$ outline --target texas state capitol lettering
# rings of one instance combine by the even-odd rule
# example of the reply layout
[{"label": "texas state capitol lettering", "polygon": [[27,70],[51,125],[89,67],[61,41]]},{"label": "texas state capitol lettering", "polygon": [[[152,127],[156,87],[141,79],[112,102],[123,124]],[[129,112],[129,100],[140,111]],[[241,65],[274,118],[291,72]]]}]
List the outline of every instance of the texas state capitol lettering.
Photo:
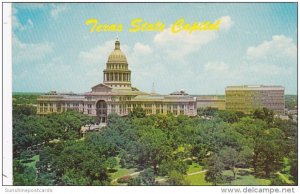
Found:
[{"label": "texas state capitol lettering", "polygon": [[[177,33],[185,31],[189,33],[190,34],[194,32],[195,31],[204,31],[213,30],[218,31],[221,22],[220,18],[213,23],[209,21],[206,21],[190,23],[185,22],[184,18],[180,18],[171,25],[170,29],[172,33]],[[141,18],[136,18],[131,21],[131,27],[129,28],[129,32],[160,32],[166,29],[166,25],[163,21],[158,21],[154,23],[150,23],[145,21]],[[116,24],[114,23],[110,24],[104,23],[100,23],[98,19],[92,18],[86,20],[85,24],[90,27],[90,31],[91,33],[96,32],[119,32],[123,31],[124,26],[122,23]]]}]

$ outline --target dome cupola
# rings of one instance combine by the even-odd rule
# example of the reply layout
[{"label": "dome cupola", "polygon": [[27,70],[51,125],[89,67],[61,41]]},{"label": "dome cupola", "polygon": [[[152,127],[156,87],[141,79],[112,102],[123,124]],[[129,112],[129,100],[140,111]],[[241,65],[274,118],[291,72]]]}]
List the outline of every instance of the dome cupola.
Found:
[{"label": "dome cupola", "polygon": [[115,44],[115,48],[113,52],[112,51],[110,55],[109,55],[107,63],[127,63],[127,60],[125,54],[121,51],[120,46],[120,41],[118,40],[116,40]]}]

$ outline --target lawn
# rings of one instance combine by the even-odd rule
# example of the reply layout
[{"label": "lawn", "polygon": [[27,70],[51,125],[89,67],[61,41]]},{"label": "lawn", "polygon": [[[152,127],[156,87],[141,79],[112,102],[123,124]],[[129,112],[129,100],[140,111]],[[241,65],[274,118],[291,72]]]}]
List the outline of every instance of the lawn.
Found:
[{"label": "lawn", "polygon": [[123,176],[131,174],[135,172],[136,172],[136,168],[126,169],[127,168],[122,168],[120,164],[119,165],[120,159],[121,158],[116,157],[117,161],[117,163],[118,165],[113,169],[116,170],[115,172],[111,173],[110,174],[112,182],[116,182],[116,178],[117,179]]},{"label": "lawn", "polygon": [[191,185],[196,185],[207,186],[212,185],[212,183],[206,182],[205,179],[205,172],[202,172],[202,173],[191,175],[187,175],[186,178],[189,182],[190,180]]},{"label": "lawn", "polygon": [[[248,169],[239,169],[239,171],[236,176],[236,179],[230,182],[231,181],[228,181],[222,184],[217,184],[220,185],[270,185],[271,183],[272,182],[268,179],[257,178],[253,175],[252,174],[252,170]],[[190,181],[191,185],[206,186],[212,185],[212,183],[208,182],[205,181],[205,172],[202,172],[202,173],[191,175],[187,175],[186,178]],[[223,175],[228,178],[232,178],[233,176],[232,172],[228,170],[227,170],[223,172]]]},{"label": "lawn", "polygon": [[36,162],[40,161],[39,160],[39,155],[34,155],[31,159],[32,161],[28,163],[25,163],[23,164],[29,167],[34,167],[32,168],[36,169]]},{"label": "lawn", "polygon": [[203,167],[196,163],[192,163],[192,165],[187,166],[189,167],[187,173],[188,174],[201,171],[203,170]]},{"label": "lawn", "polygon": [[276,173],[281,181],[286,184],[290,185],[294,185],[295,184],[294,181],[289,179],[289,175],[278,172]]},{"label": "lawn", "polygon": [[[252,170],[248,169],[239,169],[239,170],[236,176],[236,179],[230,182],[228,182],[221,185],[255,185],[259,186],[260,185],[264,186],[269,185],[271,184],[271,180],[267,179],[260,178],[256,178],[252,173]],[[227,170],[223,172],[223,175],[229,178],[229,177],[233,177],[233,173],[231,171]]]}]

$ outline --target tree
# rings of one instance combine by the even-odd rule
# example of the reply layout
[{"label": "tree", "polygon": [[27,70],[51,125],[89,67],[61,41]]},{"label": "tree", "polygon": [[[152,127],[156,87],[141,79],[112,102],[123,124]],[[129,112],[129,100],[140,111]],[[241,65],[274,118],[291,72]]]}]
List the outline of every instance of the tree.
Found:
[{"label": "tree", "polygon": [[205,180],[209,182],[212,182],[215,186],[218,183],[222,182],[224,178],[222,173],[224,169],[224,165],[221,160],[221,158],[217,155],[215,154],[211,156],[207,159],[207,164],[208,168],[205,174]]},{"label": "tree", "polygon": [[129,128],[129,124],[127,120],[127,119],[121,117],[117,114],[116,113],[112,113],[108,115],[108,118],[107,127],[112,130],[116,131],[122,134],[125,131]]},{"label": "tree", "polygon": [[278,171],[281,167],[284,154],[286,149],[285,148],[284,136],[283,132],[279,129],[275,128],[271,128],[271,129],[264,130],[260,137],[257,140],[255,144],[254,153],[254,157],[255,157],[253,161],[254,163],[255,171],[258,175],[264,173],[264,176],[269,177],[270,177],[271,173]]},{"label": "tree", "polygon": [[117,160],[113,157],[109,157],[106,161],[107,167],[111,169],[113,169],[116,165],[117,167]]},{"label": "tree", "polygon": [[171,185],[178,186],[186,185],[190,185],[190,182],[187,180],[186,179],[182,174],[175,170],[173,170],[169,173],[167,182]]},{"label": "tree", "polygon": [[154,185],[155,185],[155,179],[154,170],[150,168],[145,169],[143,172],[140,173],[139,178],[141,179],[142,183],[149,186]]},{"label": "tree", "polygon": [[265,121],[269,124],[273,122],[274,120],[274,113],[273,111],[268,109],[264,107],[265,108],[260,109],[256,109],[253,113],[253,118],[258,119],[264,120]]},{"label": "tree", "polygon": [[28,186],[37,185],[36,180],[36,172],[34,168],[32,167],[26,166],[19,161],[17,160],[13,160],[13,184],[15,185],[24,186]]},{"label": "tree", "polygon": [[290,172],[289,172],[292,177],[292,178],[295,183],[296,186],[298,183],[298,160],[297,153],[291,153],[291,163]]},{"label": "tree", "polygon": [[140,177],[135,178],[131,179],[128,183],[128,186],[139,186],[143,183],[142,182]]},{"label": "tree", "polygon": [[36,108],[34,106],[28,105],[13,105],[13,110],[12,108],[13,114],[13,126],[18,122],[24,118],[30,116],[36,115]]},{"label": "tree", "polygon": [[159,174],[163,176],[168,175],[170,172],[175,171],[181,174],[185,174],[188,168],[188,167],[185,161],[172,158],[170,158],[170,159],[162,161],[162,162],[159,166]]},{"label": "tree", "polygon": [[132,119],[135,118],[144,118],[146,115],[145,109],[144,111],[143,108],[139,107],[134,107],[132,111],[128,114],[128,118]]},{"label": "tree", "polygon": [[249,168],[252,162],[253,154],[253,149],[249,148],[248,146],[244,146],[240,152],[239,153],[239,157],[238,155],[239,160],[239,164],[238,164],[240,167]]},{"label": "tree", "polygon": [[236,177],[236,166],[238,165],[239,161],[238,152],[234,149],[230,147],[226,147],[222,149],[219,154],[224,164],[225,168],[227,168],[231,170],[233,174],[234,180]]},{"label": "tree", "polygon": [[168,158],[169,156],[170,158],[171,148],[168,144],[168,140],[166,136],[160,129],[154,129],[156,128],[148,130],[142,131],[141,132],[140,142],[142,145],[143,152],[138,154],[146,161],[148,165],[152,166],[155,172],[157,172],[157,168],[159,164],[160,165],[163,160]]},{"label": "tree", "polygon": [[44,174],[54,173],[57,180],[53,181],[55,185],[110,185],[109,168],[115,168],[108,160],[107,150],[110,149],[104,146],[106,145],[98,146],[94,146],[83,141],[73,141],[69,140],[69,141],[58,143],[52,147],[48,147],[42,151],[44,152],[40,158],[39,171]]},{"label": "tree", "polygon": [[215,112],[214,115],[215,116],[219,117],[220,118],[225,122],[230,123],[238,122],[239,118],[235,112],[223,110],[219,110]]},{"label": "tree", "polygon": [[219,109],[216,108],[208,107],[206,108],[201,108],[197,110],[197,113],[199,116],[212,117],[217,110]]}]

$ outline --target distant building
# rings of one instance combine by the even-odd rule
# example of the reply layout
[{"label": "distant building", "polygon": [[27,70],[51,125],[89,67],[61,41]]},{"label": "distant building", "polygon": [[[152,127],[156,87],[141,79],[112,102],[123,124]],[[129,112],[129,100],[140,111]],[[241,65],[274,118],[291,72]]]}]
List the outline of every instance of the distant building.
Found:
[{"label": "distant building", "polygon": [[246,113],[250,113],[259,108],[267,108],[273,110],[275,113],[283,115],[285,110],[284,91],[284,87],[280,86],[262,86],[264,85],[256,86],[249,86],[246,85],[242,86],[230,86],[226,87],[225,93],[226,97],[226,102],[225,106],[226,110],[239,111]]},{"label": "distant building", "polygon": [[224,96],[223,98],[216,96],[197,96],[197,109],[202,108],[209,108],[207,107],[215,108],[219,110],[225,110],[225,100]]},{"label": "distant building", "polygon": [[149,94],[141,91],[131,85],[131,72],[128,67],[128,63],[125,55],[120,48],[120,43],[117,39],[115,43],[115,49],[109,56],[106,64],[106,68],[103,72],[103,81],[104,82],[92,87],[91,91],[83,94],[65,93],[57,93],[54,91],[44,94],[37,99],[38,105],[37,110],[37,114],[42,115],[53,113],[59,113],[68,110],[74,110],[97,118],[97,123],[106,123],[108,114],[114,112],[122,116],[128,114],[136,107],[140,107],[144,109],[147,114],[166,114],[171,113],[175,115],[182,115],[195,116],[197,112],[196,98],[189,95],[183,91],[175,92],[168,95],[161,95],[153,93]]}]

